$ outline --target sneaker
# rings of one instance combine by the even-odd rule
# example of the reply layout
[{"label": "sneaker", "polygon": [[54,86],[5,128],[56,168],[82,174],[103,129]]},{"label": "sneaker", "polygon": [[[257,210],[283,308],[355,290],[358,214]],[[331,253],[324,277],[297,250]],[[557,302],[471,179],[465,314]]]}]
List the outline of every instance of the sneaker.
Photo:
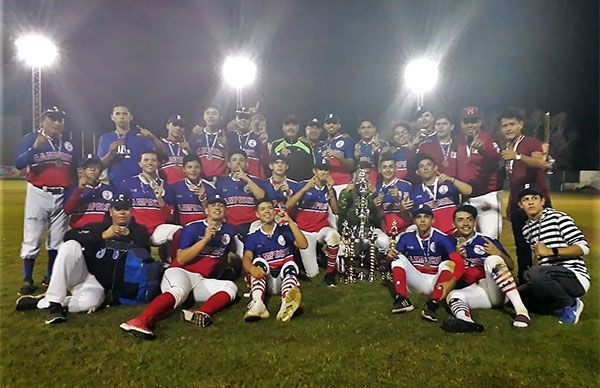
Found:
[{"label": "sneaker", "polygon": [[37,288],[34,284],[33,279],[29,278],[25,278],[23,283],[18,292],[19,295],[30,295],[34,293]]},{"label": "sneaker", "polygon": [[50,282],[51,275],[46,274],[43,278],[41,284],[47,288]]},{"label": "sneaker", "polygon": [[283,322],[287,322],[291,320],[294,314],[299,307],[301,300],[301,295],[299,287],[294,287],[288,291],[285,298],[282,302],[281,307],[277,315],[276,319]]},{"label": "sneaker", "polygon": [[396,295],[393,305],[392,311],[391,312],[395,314],[398,313],[408,312],[414,310],[414,306],[411,301],[407,298],[400,295]]},{"label": "sneaker", "polygon": [[337,285],[337,283],[335,275],[336,275],[335,271],[324,274],[326,275],[325,276],[325,283],[330,287],[336,287]]},{"label": "sneaker", "polygon": [[439,306],[435,301],[431,300],[424,305],[421,316],[428,321],[434,322],[437,322],[437,310]]},{"label": "sneaker", "polygon": [[461,333],[480,332],[484,332],[484,326],[480,324],[459,319],[455,317],[447,317],[442,324],[441,328],[445,331],[451,333]]},{"label": "sneaker", "polygon": [[184,321],[190,322],[198,326],[205,327],[209,326],[213,323],[212,319],[210,315],[204,312],[196,310],[195,311],[189,310],[182,310],[183,316]]},{"label": "sneaker", "polygon": [[55,324],[65,322],[67,319],[65,310],[61,304],[53,302],[50,302],[50,305],[48,309],[48,313],[47,317],[45,321],[46,324]]},{"label": "sneaker", "polygon": [[583,302],[579,298],[575,298],[575,306],[564,307],[561,310],[559,321],[560,324],[577,324],[584,306]]},{"label": "sneaker", "polygon": [[270,314],[267,309],[264,303],[261,299],[253,299],[247,304],[248,309],[244,316],[244,320],[247,322],[255,322],[264,319],[269,318]]},{"label": "sneaker", "polygon": [[530,317],[526,314],[517,314],[514,319],[513,322],[513,326],[516,327],[521,328],[525,328],[529,326],[530,322]]},{"label": "sneaker", "polygon": [[155,335],[139,318],[134,318],[126,322],[121,323],[119,327],[124,331],[136,337],[142,338],[146,340],[151,340],[155,339]]},{"label": "sneaker", "polygon": [[18,298],[16,302],[16,307],[14,308],[18,311],[23,311],[37,309],[37,305],[40,300],[44,297],[44,293],[40,295],[35,296],[29,295],[25,295]]}]

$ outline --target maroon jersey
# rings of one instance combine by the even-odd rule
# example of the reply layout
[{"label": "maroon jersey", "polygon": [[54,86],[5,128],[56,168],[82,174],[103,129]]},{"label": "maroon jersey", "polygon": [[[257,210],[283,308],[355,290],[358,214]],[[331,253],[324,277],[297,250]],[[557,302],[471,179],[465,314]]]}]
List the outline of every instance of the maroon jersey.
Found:
[{"label": "maroon jersey", "polygon": [[452,177],[456,177],[457,171],[457,159],[456,144],[452,141],[447,144],[441,144],[437,138],[434,138],[423,143],[419,146],[418,153],[427,154],[431,156],[434,162],[438,167],[438,171]]},{"label": "maroon jersey", "polygon": [[[550,198],[544,169],[530,167],[522,161],[513,160],[505,162],[505,167],[509,182],[511,202],[516,204],[518,201],[518,194],[522,187],[527,183],[534,183],[542,190],[546,199]],[[542,154],[542,146],[541,142],[533,138],[521,135],[512,146],[508,144],[507,148],[510,147],[515,150],[518,154],[530,156]]]},{"label": "maroon jersey", "polygon": [[457,147],[457,154],[458,166],[456,178],[471,185],[473,189],[471,196],[475,197],[491,192],[500,190],[502,186],[502,181],[499,175],[500,170],[501,156],[501,152],[499,146],[490,134],[483,131],[479,133],[479,138],[484,145],[478,149],[471,149],[462,137],[458,142]]}]

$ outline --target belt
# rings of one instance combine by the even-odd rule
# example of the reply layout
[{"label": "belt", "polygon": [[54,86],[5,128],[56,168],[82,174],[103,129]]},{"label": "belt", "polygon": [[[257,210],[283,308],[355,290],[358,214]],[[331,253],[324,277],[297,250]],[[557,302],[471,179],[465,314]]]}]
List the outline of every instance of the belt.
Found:
[{"label": "belt", "polygon": [[43,186],[33,185],[37,188],[44,191],[54,195],[60,195],[64,193],[64,188],[62,187],[47,186]]}]

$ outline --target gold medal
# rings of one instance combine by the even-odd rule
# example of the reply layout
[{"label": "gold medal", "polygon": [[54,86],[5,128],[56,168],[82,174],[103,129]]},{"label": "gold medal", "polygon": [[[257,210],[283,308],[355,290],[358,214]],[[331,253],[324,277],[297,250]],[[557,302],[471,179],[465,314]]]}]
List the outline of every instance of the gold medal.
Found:
[{"label": "gold medal", "polygon": [[449,163],[447,159],[444,159],[443,164],[444,167],[448,167],[449,165]]}]

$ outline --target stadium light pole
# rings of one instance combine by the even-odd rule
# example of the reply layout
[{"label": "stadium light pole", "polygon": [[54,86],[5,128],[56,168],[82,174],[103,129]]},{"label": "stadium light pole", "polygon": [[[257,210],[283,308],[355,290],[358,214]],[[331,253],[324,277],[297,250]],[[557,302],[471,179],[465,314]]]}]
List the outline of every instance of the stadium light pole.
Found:
[{"label": "stadium light pole", "polygon": [[43,67],[46,67],[54,63],[58,56],[58,48],[50,39],[42,35],[36,34],[29,34],[18,37],[15,43],[17,50],[17,56],[19,60],[23,60],[32,70],[32,130],[37,131],[40,127],[41,105],[41,71]]},{"label": "stadium light pole", "polygon": [[439,73],[437,63],[428,59],[423,58],[410,61],[405,68],[404,77],[407,85],[417,96],[417,108],[418,110],[422,108],[424,104],[424,94],[432,90],[435,86],[437,82]]},{"label": "stadium light pole", "polygon": [[226,83],[235,88],[237,93],[236,104],[236,108],[239,109],[243,104],[243,88],[252,84],[256,78],[257,68],[255,64],[248,58],[241,56],[234,57],[227,57],[223,66],[223,77]]}]

